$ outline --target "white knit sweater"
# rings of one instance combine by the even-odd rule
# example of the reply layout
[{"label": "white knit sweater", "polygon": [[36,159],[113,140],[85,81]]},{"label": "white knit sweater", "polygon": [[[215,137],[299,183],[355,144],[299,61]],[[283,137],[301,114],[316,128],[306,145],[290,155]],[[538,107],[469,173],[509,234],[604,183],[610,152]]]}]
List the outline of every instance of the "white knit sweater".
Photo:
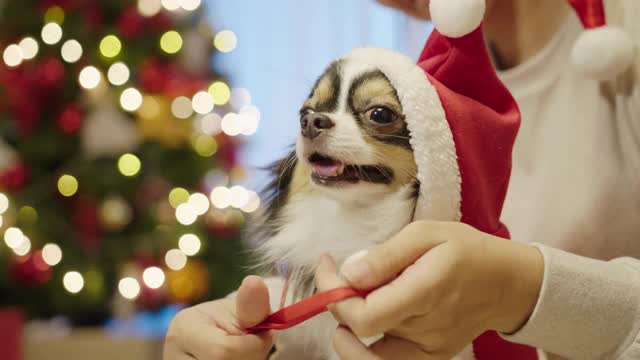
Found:
[{"label": "white knit sweater", "polygon": [[[542,291],[532,317],[521,330],[507,338],[513,341],[526,343],[572,359],[640,359],[640,53],[634,69],[610,83],[599,84],[573,71],[568,59],[572,44],[582,30],[578,19],[571,13],[566,23],[544,50],[524,64],[501,74],[502,79],[514,95],[522,110],[523,120],[514,151],[514,169],[503,215],[514,240],[538,243],[545,259],[545,273]],[[640,0],[611,0],[607,4],[609,22],[624,27],[640,46]],[[589,258],[606,260],[619,259],[607,262]]]}]

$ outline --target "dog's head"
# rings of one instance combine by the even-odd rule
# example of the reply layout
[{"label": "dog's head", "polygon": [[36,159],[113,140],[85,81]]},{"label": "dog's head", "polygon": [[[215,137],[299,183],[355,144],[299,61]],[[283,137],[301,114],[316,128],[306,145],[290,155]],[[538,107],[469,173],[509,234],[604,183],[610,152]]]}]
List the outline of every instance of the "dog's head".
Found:
[{"label": "dog's head", "polygon": [[299,170],[295,173],[299,182],[308,179],[312,185],[330,196],[345,200],[395,191],[415,181],[417,171],[401,101],[392,83],[382,71],[356,59],[342,59],[331,64],[318,80],[300,111],[300,129],[296,149]]}]

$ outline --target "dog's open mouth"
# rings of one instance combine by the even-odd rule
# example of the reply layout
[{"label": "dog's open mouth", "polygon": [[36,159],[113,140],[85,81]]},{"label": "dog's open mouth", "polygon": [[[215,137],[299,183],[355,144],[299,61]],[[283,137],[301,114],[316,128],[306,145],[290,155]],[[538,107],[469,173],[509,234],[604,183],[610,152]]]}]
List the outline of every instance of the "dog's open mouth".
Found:
[{"label": "dog's open mouth", "polygon": [[388,184],[392,182],[393,178],[393,172],[390,168],[380,165],[358,165],[346,164],[343,162],[318,153],[314,153],[308,159],[312,167],[312,178],[314,182],[323,185],[329,185],[342,182],[351,183],[356,183],[362,180],[367,182],[383,184]]}]

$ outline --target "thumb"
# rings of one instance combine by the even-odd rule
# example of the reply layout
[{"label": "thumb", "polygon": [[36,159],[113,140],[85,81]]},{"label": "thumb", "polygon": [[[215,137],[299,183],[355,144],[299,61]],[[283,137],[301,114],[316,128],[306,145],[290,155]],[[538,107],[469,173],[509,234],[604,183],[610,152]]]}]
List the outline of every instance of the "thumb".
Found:
[{"label": "thumb", "polygon": [[243,281],[237,293],[236,300],[236,312],[239,326],[244,329],[257,325],[270,315],[271,311],[270,305],[268,288],[262,279],[257,276],[247,276]]},{"label": "thumb", "polygon": [[343,277],[355,288],[367,290],[379,287],[394,279],[398,274],[411,265],[426,252],[446,241],[446,236],[442,236],[446,230],[446,223],[421,221],[409,224],[396,235],[389,240],[366,251],[357,253],[345,261],[340,270]]}]

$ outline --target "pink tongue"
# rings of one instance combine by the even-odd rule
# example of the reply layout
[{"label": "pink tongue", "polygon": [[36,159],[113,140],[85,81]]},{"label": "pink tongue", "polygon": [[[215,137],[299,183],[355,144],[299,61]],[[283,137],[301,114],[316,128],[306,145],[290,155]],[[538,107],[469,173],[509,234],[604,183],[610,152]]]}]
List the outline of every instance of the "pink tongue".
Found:
[{"label": "pink tongue", "polygon": [[339,168],[343,165],[339,162],[336,162],[329,165],[313,164],[313,171],[318,175],[325,177],[333,177],[338,176],[338,172]]}]

